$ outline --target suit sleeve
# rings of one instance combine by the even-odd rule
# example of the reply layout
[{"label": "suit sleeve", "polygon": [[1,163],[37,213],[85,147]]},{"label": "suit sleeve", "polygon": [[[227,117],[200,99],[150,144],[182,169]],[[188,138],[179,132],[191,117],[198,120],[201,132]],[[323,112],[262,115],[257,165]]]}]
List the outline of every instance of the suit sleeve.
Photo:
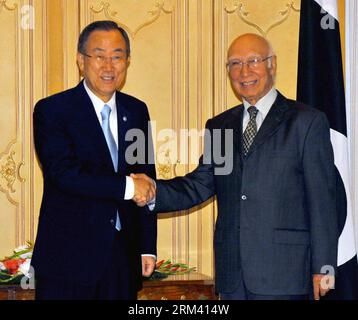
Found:
[{"label": "suit sleeve", "polygon": [[45,180],[50,182],[64,192],[72,195],[102,199],[113,200],[120,202],[124,201],[124,197],[126,182],[126,178],[124,175],[112,174],[97,174],[87,171],[77,157],[69,135],[66,131],[65,120],[51,110],[50,106],[45,100],[41,100],[36,104],[34,112],[34,139],[36,151],[40,162]]},{"label": "suit sleeve", "polygon": [[311,258],[312,272],[316,274],[322,272],[321,268],[326,265],[336,268],[337,264],[337,254],[338,234],[336,204],[336,176],[334,164],[334,157],[332,147],[330,140],[330,128],[326,117],[323,113],[319,113],[312,122],[308,131],[305,141],[303,156],[304,179],[307,205],[309,214],[311,242]]},{"label": "suit sleeve", "polygon": [[[141,254],[150,254],[157,255],[157,216],[154,214],[150,214],[147,206],[143,206],[145,207],[139,208],[140,212],[140,220],[142,232],[141,245]],[[147,146],[146,151],[146,160],[145,164],[139,164],[136,170],[136,173],[144,173],[148,176],[155,180],[156,176],[153,142],[151,132],[150,119],[147,107],[144,104],[144,109],[143,113],[144,117],[143,127],[143,131],[145,135],[145,141]]]},{"label": "suit sleeve", "polygon": [[207,148],[207,146],[212,144],[211,134],[206,133],[212,132],[210,128],[210,119],[206,125],[205,143],[204,154],[200,157],[199,164],[195,170],[182,177],[178,177],[168,180],[157,180],[156,198],[154,212],[165,212],[185,210],[204,202],[215,194],[214,173],[212,161],[204,161],[204,158],[208,159],[212,159],[211,148]]}]

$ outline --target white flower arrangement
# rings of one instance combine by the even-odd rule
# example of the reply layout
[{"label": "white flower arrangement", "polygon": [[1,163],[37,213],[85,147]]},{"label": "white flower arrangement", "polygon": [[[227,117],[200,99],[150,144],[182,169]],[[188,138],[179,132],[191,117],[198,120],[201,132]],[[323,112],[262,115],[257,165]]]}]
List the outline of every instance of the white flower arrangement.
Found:
[{"label": "white flower arrangement", "polygon": [[27,244],[18,247],[14,251],[13,255],[6,257],[0,261],[0,284],[16,284],[20,283],[21,279],[25,276],[29,278],[31,277],[30,270],[31,260],[33,248],[33,244],[31,242],[27,242]]}]

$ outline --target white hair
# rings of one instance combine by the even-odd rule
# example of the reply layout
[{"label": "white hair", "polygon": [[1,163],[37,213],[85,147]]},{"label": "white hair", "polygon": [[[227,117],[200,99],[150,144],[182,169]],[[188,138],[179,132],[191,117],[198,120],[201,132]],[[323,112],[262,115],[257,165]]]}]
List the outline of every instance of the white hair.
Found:
[{"label": "white hair", "polygon": [[269,54],[267,55],[271,57],[267,60],[267,65],[270,70],[272,67],[272,57],[275,56],[275,52],[274,51],[271,42],[266,39],[265,39],[267,43],[269,50]]}]

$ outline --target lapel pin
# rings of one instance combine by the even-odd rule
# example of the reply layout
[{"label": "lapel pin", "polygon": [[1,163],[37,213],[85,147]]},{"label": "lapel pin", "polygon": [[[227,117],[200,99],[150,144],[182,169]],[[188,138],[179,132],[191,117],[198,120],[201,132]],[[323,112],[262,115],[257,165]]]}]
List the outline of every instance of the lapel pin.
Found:
[{"label": "lapel pin", "polygon": [[127,117],[126,116],[122,116],[124,117],[122,118],[125,123],[127,121]]}]

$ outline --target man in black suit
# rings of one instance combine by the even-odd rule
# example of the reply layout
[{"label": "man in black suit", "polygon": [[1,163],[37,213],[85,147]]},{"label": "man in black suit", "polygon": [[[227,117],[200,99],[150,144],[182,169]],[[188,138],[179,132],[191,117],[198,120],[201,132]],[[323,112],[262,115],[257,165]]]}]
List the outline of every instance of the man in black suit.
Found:
[{"label": "man in black suit", "polygon": [[[179,177],[169,180],[157,180],[156,187],[155,212],[162,212],[183,210],[199,204],[216,194],[218,205],[218,214],[214,238],[216,279],[216,289],[223,299],[283,299],[287,300],[306,299],[313,288],[315,300],[325,295],[334,282],[333,272],[336,267],[338,231],[335,204],[335,169],[328,122],[324,114],[318,110],[286,98],[275,89],[276,57],[266,39],[254,34],[247,34],[236,38],[229,48],[227,66],[233,89],[244,102],[209,120],[206,126],[209,132],[206,136],[204,155],[195,170],[184,177]],[[233,132],[232,172],[220,175],[220,164],[215,163],[213,154],[217,144],[212,133],[216,130]],[[133,175],[133,178],[145,178],[145,175]],[[146,201],[140,200],[137,205],[144,205]],[[221,141],[221,148],[225,147],[225,142]],[[328,269],[330,276],[324,276]]]},{"label": "man in black suit", "polygon": [[154,191],[148,182],[130,179],[129,174],[133,172],[143,172],[155,179],[155,166],[147,153],[144,163],[128,164],[125,151],[130,143],[124,138],[130,129],[139,129],[146,134],[146,143],[152,143],[148,128],[149,114],[146,106],[142,101],[118,91],[125,79],[130,57],[130,44],[126,32],[112,21],[97,21],[87,26],[79,36],[77,62],[84,79],[74,88],[39,101],[34,109],[34,135],[36,151],[43,170],[44,188],[37,235],[32,262],[35,271],[37,299],[136,299],[137,292],[141,287],[141,275],[149,276],[154,269],[156,256],[156,217],[146,214],[147,209],[138,207],[130,200],[139,196],[153,196]]}]

